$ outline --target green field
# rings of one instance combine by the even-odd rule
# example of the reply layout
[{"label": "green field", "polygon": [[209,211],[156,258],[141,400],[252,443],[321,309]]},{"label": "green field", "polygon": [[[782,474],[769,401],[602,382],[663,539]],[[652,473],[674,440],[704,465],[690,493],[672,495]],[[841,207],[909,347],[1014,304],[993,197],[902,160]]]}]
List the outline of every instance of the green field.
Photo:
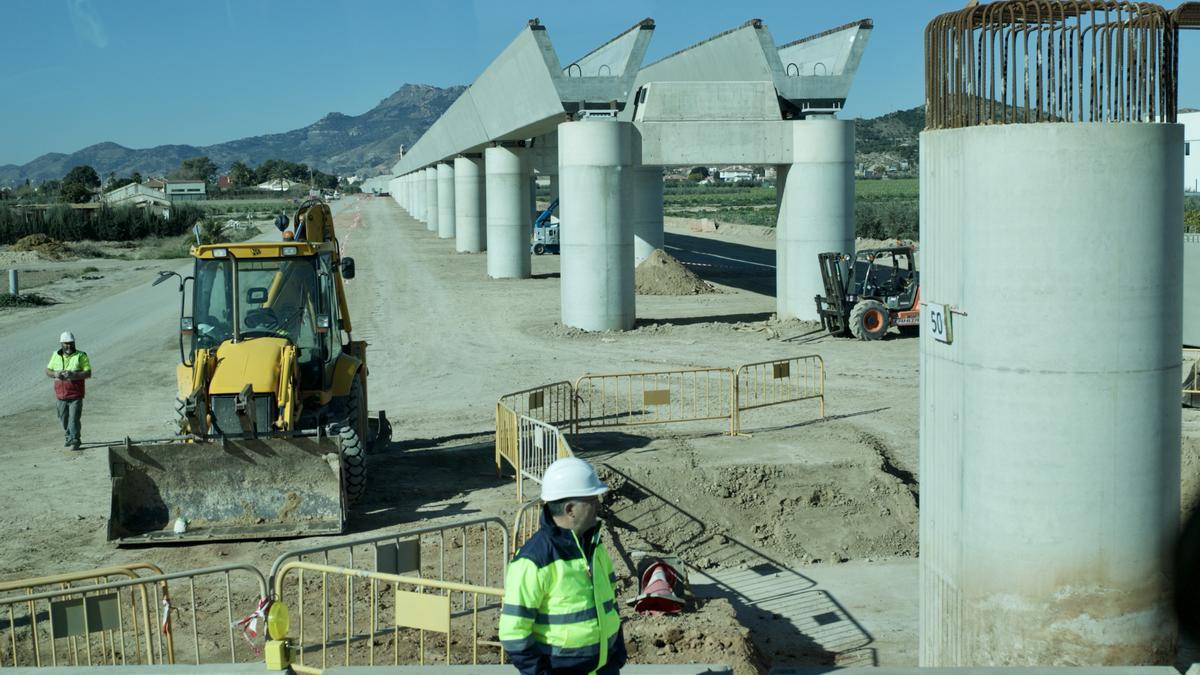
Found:
[{"label": "green field", "polygon": [[203,210],[206,216],[240,216],[266,218],[280,212],[288,213],[295,208],[291,199],[283,198],[281,199],[233,199],[190,202]]}]

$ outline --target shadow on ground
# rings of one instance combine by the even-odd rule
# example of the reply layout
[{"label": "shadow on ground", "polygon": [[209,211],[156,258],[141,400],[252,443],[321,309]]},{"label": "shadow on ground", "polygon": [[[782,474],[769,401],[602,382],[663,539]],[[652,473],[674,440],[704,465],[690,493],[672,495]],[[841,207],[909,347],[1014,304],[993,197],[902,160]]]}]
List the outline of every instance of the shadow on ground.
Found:
[{"label": "shadow on ground", "polygon": [[664,250],[705,280],[770,296],[775,296],[775,250],[767,248],[761,248],[725,241],[667,232],[664,236]]},{"label": "shadow on ground", "polygon": [[707,524],[622,471],[604,463],[605,474],[614,485],[615,500],[606,516],[617,553],[631,569],[636,569],[627,541],[637,538],[653,545],[669,536],[670,543],[659,552],[680,556],[688,567],[691,584],[698,598],[725,598],[732,604],[739,622],[749,628],[757,648],[774,663],[817,666],[877,666],[873,636],[831,595],[811,578],[735,537],[711,531]]}]

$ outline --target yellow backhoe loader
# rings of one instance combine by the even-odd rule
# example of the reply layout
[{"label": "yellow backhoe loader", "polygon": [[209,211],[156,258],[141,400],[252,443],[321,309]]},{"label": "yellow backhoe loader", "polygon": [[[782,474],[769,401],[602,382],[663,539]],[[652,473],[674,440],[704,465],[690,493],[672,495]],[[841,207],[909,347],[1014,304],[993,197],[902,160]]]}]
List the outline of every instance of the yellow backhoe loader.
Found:
[{"label": "yellow backhoe loader", "polygon": [[179,437],[162,442],[127,442],[108,447],[112,495],[108,538],[124,544],[148,544],[171,541],[256,539],[342,533],[349,505],[362,496],[366,485],[366,455],[369,442],[390,435],[385,415],[372,420],[368,414],[366,342],[354,340],[342,280],[354,277],[354,259],[341,257],[329,206],[317,199],[301,204],[291,222],[283,215],[276,222],[284,232],[284,241],[193,245],[194,271],[190,277],[162,271],[155,284],[178,276],[181,297],[180,346],[181,363],[177,366]]}]

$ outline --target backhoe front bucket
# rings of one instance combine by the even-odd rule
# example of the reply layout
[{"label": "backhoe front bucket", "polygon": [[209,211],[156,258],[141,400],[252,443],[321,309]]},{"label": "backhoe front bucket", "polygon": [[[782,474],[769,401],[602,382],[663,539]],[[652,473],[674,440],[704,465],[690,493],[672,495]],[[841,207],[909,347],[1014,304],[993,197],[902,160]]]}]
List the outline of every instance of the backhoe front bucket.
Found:
[{"label": "backhoe front bucket", "polygon": [[162,542],[262,539],[342,533],[345,520],[345,505],[337,440],[326,437],[295,436],[241,440],[216,440],[205,442],[169,442],[110,446],[108,450],[112,492],[108,539],[123,544],[152,544]]}]

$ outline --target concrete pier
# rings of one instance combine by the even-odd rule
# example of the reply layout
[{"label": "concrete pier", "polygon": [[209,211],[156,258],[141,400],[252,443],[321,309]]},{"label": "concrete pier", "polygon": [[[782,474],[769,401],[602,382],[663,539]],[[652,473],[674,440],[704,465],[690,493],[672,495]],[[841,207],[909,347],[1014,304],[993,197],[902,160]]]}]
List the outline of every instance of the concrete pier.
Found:
[{"label": "concrete pier", "polygon": [[[1171,599],[1171,552],[1180,524],[1180,364],[1182,272],[1182,129],[1179,125],[1105,122],[989,125],[923,132],[921,139],[922,326],[920,340],[920,663],[924,666],[1172,664],[1176,658],[1176,631]],[[946,331],[936,339],[929,312],[938,312]]]},{"label": "concrete pier", "polygon": [[854,129],[852,121],[818,118],[791,123],[793,155],[791,164],[777,167],[777,185],[778,211],[776,235],[776,283],[777,313],[781,319],[820,320],[813,297],[825,294],[818,264],[818,253],[833,251],[854,253]]},{"label": "concrete pier", "polygon": [[484,162],[481,155],[467,155],[454,158],[454,176],[455,223],[456,252],[477,253],[486,250],[486,200]]},{"label": "concrete pier", "polygon": [[663,247],[664,236],[663,229],[663,184],[661,167],[637,167],[632,170],[632,228],[634,240],[633,249],[634,265],[639,264],[655,250]]},{"label": "concrete pier", "polygon": [[455,215],[455,191],[454,166],[446,162],[440,162],[437,166],[438,222],[438,237],[444,239],[450,239],[455,237],[456,222]]},{"label": "concrete pier", "polygon": [[426,226],[429,231],[437,232],[439,227],[438,221],[439,211],[438,197],[437,170],[436,166],[431,166],[424,170],[425,207],[426,219]]},{"label": "concrete pier", "polygon": [[561,212],[561,314],[562,324],[591,331],[631,329],[635,321],[632,214],[631,142],[632,124],[611,120],[587,120],[560,124],[558,128],[560,189],[563,208]]},{"label": "concrete pier", "polygon": [[527,278],[531,275],[530,242],[531,224],[528,218],[530,211],[530,168],[527,148],[517,146],[498,145],[484,149],[484,160],[486,203],[485,208],[488,275],[493,278]]}]

